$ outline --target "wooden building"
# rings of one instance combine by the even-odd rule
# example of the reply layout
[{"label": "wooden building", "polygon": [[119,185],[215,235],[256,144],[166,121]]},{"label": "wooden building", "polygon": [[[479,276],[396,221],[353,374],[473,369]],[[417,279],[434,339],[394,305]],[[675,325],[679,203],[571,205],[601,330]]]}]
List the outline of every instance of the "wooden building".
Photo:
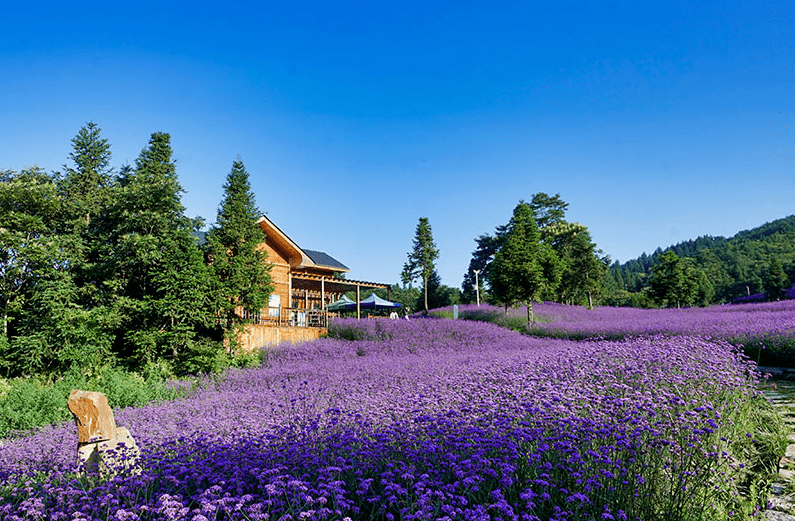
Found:
[{"label": "wooden building", "polygon": [[246,316],[253,321],[246,329],[243,340],[245,351],[285,341],[302,341],[320,337],[327,332],[329,314],[325,307],[347,291],[355,291],[359,303],[362,289],[389,288],[389,284],[343,279],[349,269],[343,264],[324,252],[301,248],[272,222],[264,215],[257,221],[267,238],[260,246],[266,253],[274,288],[268,307],[255,314]]}]

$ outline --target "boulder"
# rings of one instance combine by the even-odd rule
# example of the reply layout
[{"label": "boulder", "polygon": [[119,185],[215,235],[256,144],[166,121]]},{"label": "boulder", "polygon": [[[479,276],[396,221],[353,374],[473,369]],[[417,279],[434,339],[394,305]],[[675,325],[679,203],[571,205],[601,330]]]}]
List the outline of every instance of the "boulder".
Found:
[{"label": "boulder", "polygon": [[70,392],[68,407],[74,416],[78,430],[78,443],[91,443],[99,441],[112,439],[116,437],[116,425],[114,415],[108,404],[106,396],[102,393],[75,389]]},{"label": "boulder", "polygon": [[104,478],[109,478],[130,470],[137,472],[135,466],[141,453],[128,428],[116,426],[115,419],[104,394],[90,391],[72,390],[69,398],[68,407],[74,416],[78,431],[77,457],[78,463],[86,475],[98,475]]}]

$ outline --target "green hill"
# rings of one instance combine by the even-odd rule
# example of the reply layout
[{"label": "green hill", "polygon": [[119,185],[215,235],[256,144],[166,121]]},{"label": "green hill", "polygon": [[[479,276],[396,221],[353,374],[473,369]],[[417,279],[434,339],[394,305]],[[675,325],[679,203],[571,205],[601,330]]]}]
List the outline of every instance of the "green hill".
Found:
[{"label": "green hill", "polygon": [[617,262],[610,267],[610,273],[618,292],[641,293],[647,286],[648,275],[662,253],[670,250],[682,258],[690,258],[696,267],[704,271],[715,289],[714,303],[730,302],[763,292],[763,280],[771,262],[778,262],[783,268],[788,278],[788,285],[795,282],[795,214],[760,226],[754,229],[742,231],[730,238],[705,236],[679,243],[663,250],[659,248],[651,255],[644,254],[637,258],[621,264]]}]

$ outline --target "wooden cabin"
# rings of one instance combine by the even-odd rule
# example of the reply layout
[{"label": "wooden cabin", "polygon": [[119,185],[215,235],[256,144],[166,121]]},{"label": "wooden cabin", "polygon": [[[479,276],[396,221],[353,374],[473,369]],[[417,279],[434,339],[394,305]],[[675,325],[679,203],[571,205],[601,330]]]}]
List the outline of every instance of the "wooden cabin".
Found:
[{"label": "wooden cabin", "polygon": [[244,350],[248,351],[261,347],[287,341],[303,341],[318,338],[327,332],[329,315],[325,306],[335,301],[345,292],[355,291],[359,302],[362,289],[389,288],[388,284],[351,280],[342,277],[350,270],[343,264],[324,252],[301,248],[271,221],[263,215],[257,222],[266,235],[266,240],[259,246],[266,252],[274,289],[270,297],[268,308],[244,317],[252,320],[252,324],[247,325],[242,341]]}]

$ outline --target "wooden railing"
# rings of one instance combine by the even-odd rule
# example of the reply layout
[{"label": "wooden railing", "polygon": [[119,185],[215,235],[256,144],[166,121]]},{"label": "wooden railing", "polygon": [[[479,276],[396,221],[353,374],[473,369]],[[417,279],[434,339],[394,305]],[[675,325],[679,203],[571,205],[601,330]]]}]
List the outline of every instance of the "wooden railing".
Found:
[{"label": "wooden railing", "polygon": [[268,314],[243,312],[243,319],[251,320],[253,324],[266,325],[298,327],[305,327],[328,328],[329,313],[323,310],[317,309],[283,308],[269,308]]}]

